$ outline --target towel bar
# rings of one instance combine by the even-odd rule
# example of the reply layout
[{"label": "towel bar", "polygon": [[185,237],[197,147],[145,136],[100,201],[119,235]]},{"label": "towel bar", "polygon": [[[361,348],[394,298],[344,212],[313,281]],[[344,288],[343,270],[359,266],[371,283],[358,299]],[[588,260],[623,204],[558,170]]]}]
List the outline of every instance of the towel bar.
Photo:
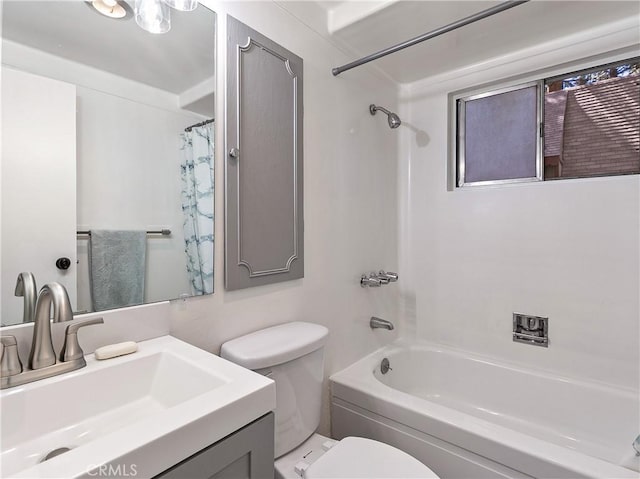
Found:
[{"label": "towel bar", "polygon": [[[154,230],[146,231],[147,236],[148,235],[155,235],[170,236],[171,234],[171,230],[169,229],[162,229],[160,230]],[[77,236],[88,236],[92,235],[90,230],[84,230],[80,231],[81,230],[77,231]]]}]

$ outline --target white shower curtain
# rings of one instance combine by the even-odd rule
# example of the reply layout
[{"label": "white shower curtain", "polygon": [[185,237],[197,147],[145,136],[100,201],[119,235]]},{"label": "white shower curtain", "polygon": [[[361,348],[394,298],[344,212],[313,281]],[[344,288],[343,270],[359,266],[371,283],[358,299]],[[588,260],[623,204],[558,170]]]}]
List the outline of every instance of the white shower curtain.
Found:
[{"label": "white shower curtain", "polygon": [[198,127],[193,127],[191,131],[181,134],[184,162],[181,166],[182,192],[182,208],[184,215],[184,223],[185,251],[187,259],[187,269],[191,285],[192,294],[200,295],[213,293],[214,217],[214,180],[213,157],[214,148],[212,131],[209,125]]}]

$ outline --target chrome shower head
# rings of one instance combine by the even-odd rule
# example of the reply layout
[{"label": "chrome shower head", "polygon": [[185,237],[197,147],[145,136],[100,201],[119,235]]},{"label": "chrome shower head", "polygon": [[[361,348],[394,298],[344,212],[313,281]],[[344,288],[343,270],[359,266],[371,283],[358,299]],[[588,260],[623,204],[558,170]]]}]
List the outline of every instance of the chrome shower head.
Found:
[{"label": "chrome shower head", "polygon": [[375,115],[378,110],[382,111],[384,113],[388,116],[388,121],[389,127],[393,129],[397,128],[401,125],[401,121],[398,115],[382,107],[371,104],[369,108],[371,115]]}]

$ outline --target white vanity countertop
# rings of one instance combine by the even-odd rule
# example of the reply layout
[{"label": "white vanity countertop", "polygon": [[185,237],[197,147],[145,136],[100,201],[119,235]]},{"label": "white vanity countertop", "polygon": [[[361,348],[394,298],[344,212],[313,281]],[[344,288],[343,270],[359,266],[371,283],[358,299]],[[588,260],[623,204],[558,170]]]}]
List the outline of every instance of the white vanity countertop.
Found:
[{"label": "white vanity countertop", "polygon": [[[275,384],[267,378],[170,336],[139,342],[139,352],[98,362],[93,355],[87,356],[87,366],[80,370],[2,391],[1,476],[21,478],[66,478],[126,475],[141,478],[154,476],[275,409]],[[39,464],[47,453],[59,447],[68,447],[72,450]]]}]

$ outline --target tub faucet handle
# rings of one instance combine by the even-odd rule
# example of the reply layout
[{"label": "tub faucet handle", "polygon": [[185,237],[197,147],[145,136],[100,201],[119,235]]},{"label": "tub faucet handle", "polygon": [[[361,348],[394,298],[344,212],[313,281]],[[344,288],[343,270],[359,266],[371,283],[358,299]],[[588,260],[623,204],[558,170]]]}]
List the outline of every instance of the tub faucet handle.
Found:
[{"label": "tub faucet handle", "polygon": [[639,434],[633,442],[632,445],[635,451],[636,455],[636,456],[640,456],[640,436]]},{"label": "tub faucet handle", "polygon": [[384,270],[380,270],[378,274],[379,279],[380,278],[384,278],[389,282],[397,282],[399,277],[397,273],[391,272],[385,272]]},{"label": "tub faucet handle", "polygon": [[371,287],[378,287],[382,284],[381,280],[376,277],[373,274],[369,276],[365,275],[362,275],[361,278],[360,283],[363,288],[368,286]]}]

